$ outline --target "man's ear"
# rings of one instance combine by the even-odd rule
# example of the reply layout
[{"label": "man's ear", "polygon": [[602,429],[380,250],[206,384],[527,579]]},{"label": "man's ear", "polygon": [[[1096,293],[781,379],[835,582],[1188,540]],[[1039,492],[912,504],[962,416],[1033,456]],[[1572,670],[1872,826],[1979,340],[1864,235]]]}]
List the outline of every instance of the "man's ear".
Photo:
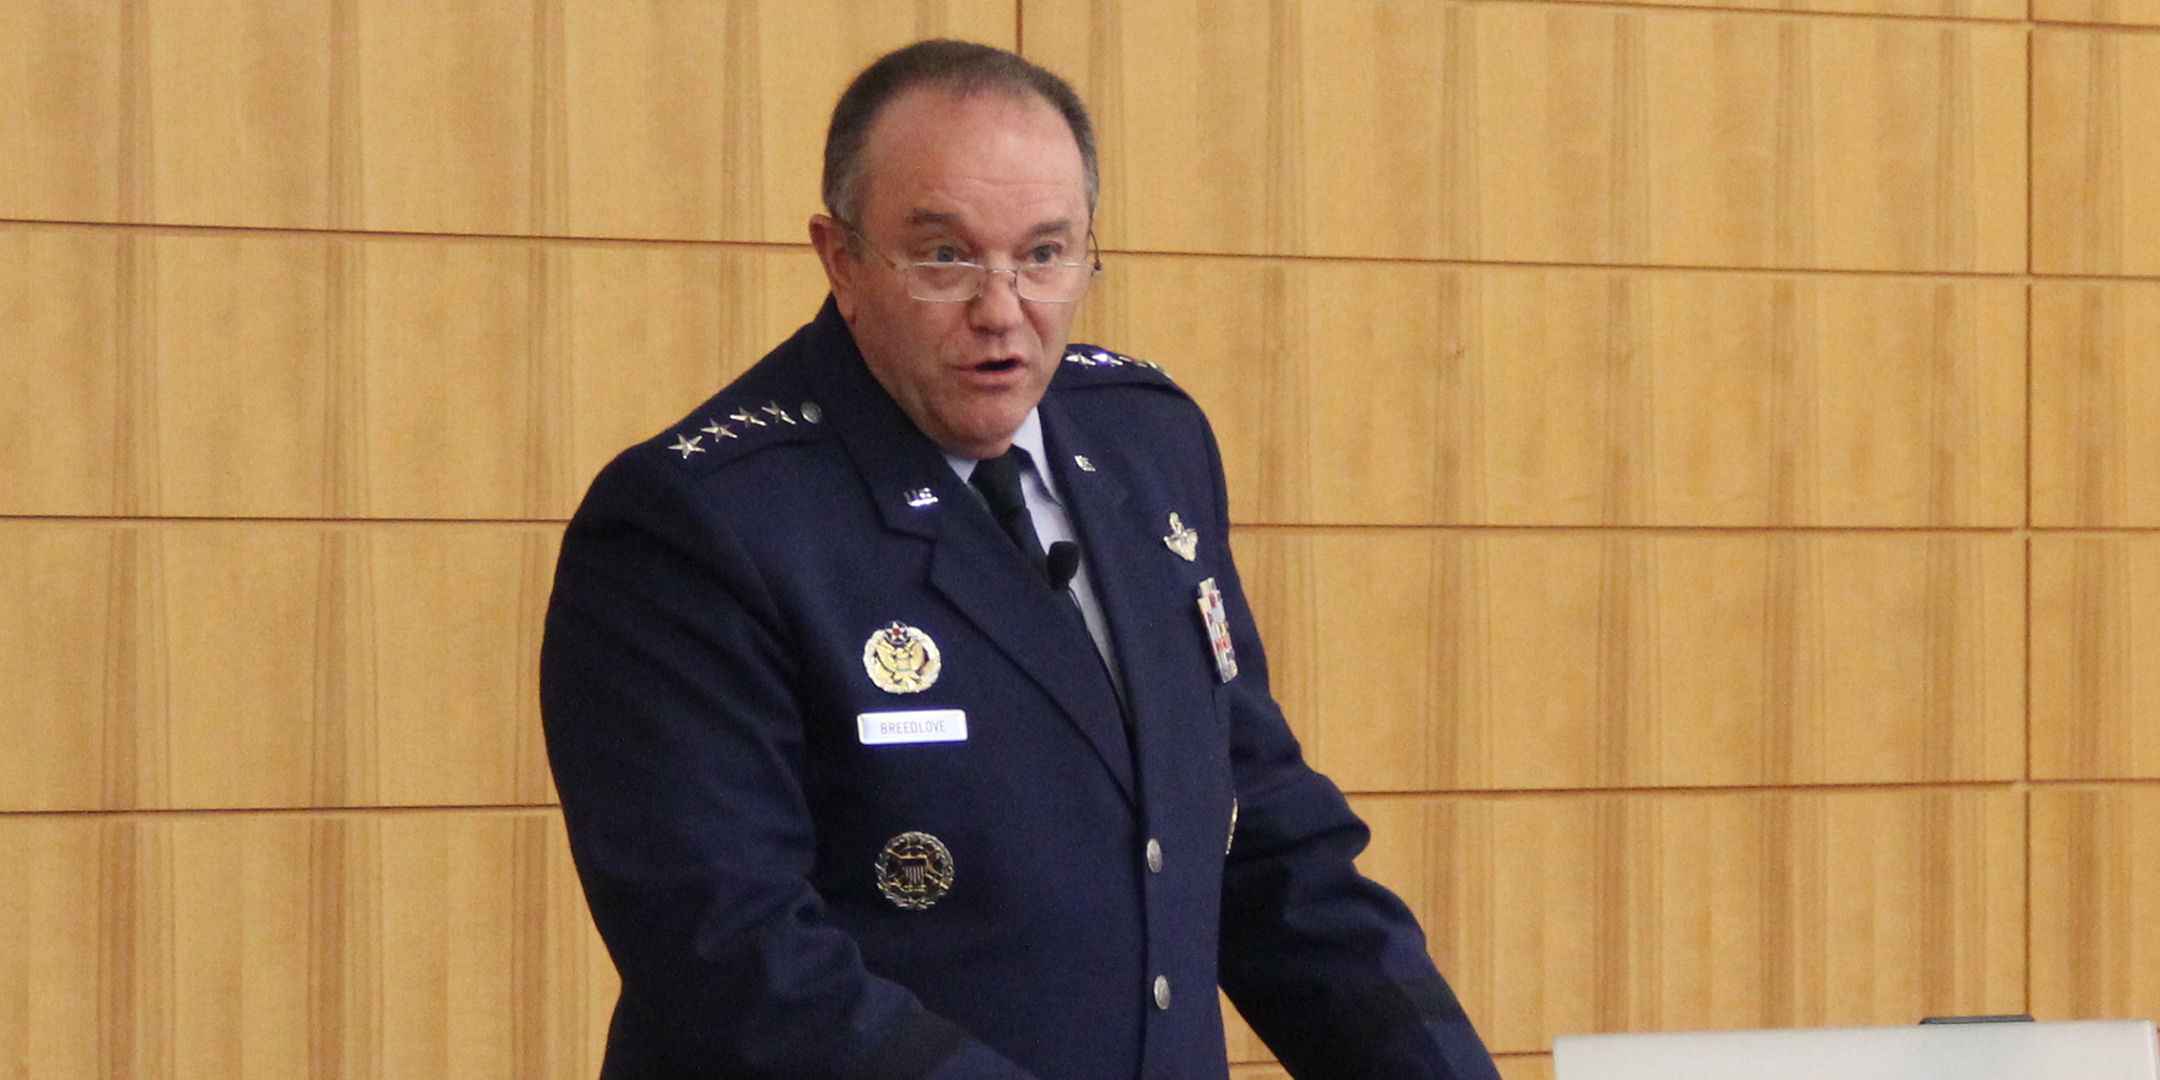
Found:
[{"label": "man's ear", "polygon": [[828,279],[828,283],[842,318],[852,323],[861,264],[848,247],[848,232],[837,220],[825,214],[814,214],[809,222],[810,239]]}]

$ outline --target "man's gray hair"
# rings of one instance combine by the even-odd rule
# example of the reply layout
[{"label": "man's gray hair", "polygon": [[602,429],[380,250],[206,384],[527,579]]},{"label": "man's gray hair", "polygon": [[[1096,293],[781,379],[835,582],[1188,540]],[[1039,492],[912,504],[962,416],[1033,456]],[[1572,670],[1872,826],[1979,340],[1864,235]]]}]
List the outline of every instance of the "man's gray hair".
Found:
[{"label": "man's gray hair", "polygon": [[886,54],[861,72],[841,96],[833,112],[825,146],[822,193],[829,215],[856,226],[865,182],[864,152],[871,128],[882,108],[907,90],[931,85],[965,97],[996,92],[1039,97],[1061,112],[1077,144],[1083,163],[1086,200],[1092,214],[1100,187],[1095,136],[1085,108],[1075,91],[1062,78],[1012,52],[976,43],[945,39],[920,41]]}]

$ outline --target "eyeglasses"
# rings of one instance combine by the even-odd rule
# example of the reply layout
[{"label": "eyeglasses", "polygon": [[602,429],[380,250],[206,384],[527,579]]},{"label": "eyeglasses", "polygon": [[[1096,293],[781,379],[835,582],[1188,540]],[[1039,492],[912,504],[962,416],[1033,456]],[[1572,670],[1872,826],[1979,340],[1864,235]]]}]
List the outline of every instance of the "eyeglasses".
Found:
[{"label": "eyeglasses", "polygon": [[911,297],[924,302],[967,302],[982,296],[993,274],[1011,274],[1016,294],[1023,300],[1045,303],[1072,303],[1082,298],[1093,276],[1103,271],[1091,231],[1089,235],[1089,262],[1034,262],[1007,269],[993,269],[977,263],[962,261],[928,261],[902,263],[877,250],[859,228],[844,219],[834,218],[859,240],[862,246],[901,274]]}]

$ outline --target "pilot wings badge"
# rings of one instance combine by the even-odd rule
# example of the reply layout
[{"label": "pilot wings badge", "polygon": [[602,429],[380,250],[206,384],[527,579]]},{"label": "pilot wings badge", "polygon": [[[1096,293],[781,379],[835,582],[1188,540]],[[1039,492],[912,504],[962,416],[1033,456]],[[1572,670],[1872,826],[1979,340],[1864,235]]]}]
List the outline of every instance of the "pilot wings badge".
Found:
[{"label": "pilot wings badge", "polygon": [[929,635],[920,629],[897,621],[871,634],[864,647],[863,662],[869,678],[879,689],[896,694],[914,693],[929,689],[936,682],[941,670],[941,656],[937,645]]},{"label": "pilot wings badge", "polygon": [[1199,540],[1199,534],[1185,525],[1177,513],[1173,512],[1169,516],[1170,534],[1162,538],[1168,548],[1187,562],[1195,561]]}]

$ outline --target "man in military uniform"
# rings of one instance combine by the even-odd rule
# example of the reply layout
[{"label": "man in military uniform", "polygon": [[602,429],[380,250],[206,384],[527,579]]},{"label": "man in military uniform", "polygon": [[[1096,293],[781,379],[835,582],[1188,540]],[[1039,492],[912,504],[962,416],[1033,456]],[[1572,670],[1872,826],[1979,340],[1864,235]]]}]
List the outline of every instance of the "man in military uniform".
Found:
[{"label": "man in military uniform", "polygon": [[1198,408],[1155,367],[1066,339],[1091,276],[1096,154],[1085,111],[1064,82],[1010,53],[956,42],[925,42],[885,57],[861,74],[837,106],[827,146],[824,213],[809,226],[832,291],[818,317],[709,402],[602,471],[565,535],[542,654],[543,706],[552,763],[589,905],[624,980],[602,1074],[613,1077],[1221,1078],[1227,1076],[1218,983],[1297,1077],[1496,1078],[1492,1064],[1401,902],[1352,867],[1368,836],[1335,787],[1307,767],[1267,688],[1267,665],[1231,559],[1226,497],[1216,445]]}]

